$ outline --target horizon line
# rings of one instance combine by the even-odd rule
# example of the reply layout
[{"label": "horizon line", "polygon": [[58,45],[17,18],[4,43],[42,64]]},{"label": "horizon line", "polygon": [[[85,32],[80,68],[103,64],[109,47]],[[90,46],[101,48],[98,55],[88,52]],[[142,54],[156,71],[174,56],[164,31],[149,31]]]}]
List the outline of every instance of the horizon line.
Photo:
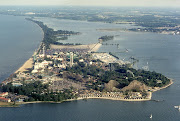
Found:
[{"label": "horizon line", "polygon": [[24,7],[22,6],[27,7],[27,6],[30,7],[63,7],[61,6],[66,7],[134,7],[149,8],[179,8],[180,9],[179,7],[180,7],[180,6],[118,6],[108,5],[102,6],[104,5],[96,5],[98,6],[94,5],[0,5],[0,6],[9,7],[18,7],[16,6],[20,7]]}]

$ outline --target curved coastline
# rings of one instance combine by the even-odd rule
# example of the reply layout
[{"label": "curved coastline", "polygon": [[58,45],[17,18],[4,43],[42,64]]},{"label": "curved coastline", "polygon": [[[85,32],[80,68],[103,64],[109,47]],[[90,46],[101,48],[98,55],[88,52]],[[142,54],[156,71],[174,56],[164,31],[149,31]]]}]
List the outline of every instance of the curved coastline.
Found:
[{"label": "curved coastline", "polygon": [[155,92],[166,88],[170,86],[174,83],[172,78],[171,80],[170,78],[170,83],[169,84],[162,87],[155,87],[155,89],[152,89],[152,92]]},{"label": "curved coastline", "polygon": [[[170,78],[170,83],[168,85],[161,87],[162,88],[156,87],[157,88],[150,90],[153,92],[150,92],[150,94],[147,99],[121,99],[109,97],[90,97],[84,98],[70,99],[64,101],[74,101],[76,100],[91,99],[105,99],[112,100],[127,101],[150,101],[152,96],[152,93],[156,91],[164,89],[172,85],[173,84],[173,80],[171,79]],[[15,71],[15,73],[20,72],[26,71],[27,69],[28,68],[32,68],[33,66],[33,59],[31,56],[19,69]],[[61,102],[45,101],[32,101],[34,102],[30,102],[16,103],[19,105],[23,104],[38,103],[60,103],[65,102],[63,101]],[[90,45],[93,46],[91,51],[95,51],[95,52],[100,48],[102,44],[100,43],[96,43],[98,44],[94,44]],[[44,33],[41,27],[39,26],[41,28],[43,35],[42,41],[44,37]],[[86,46],[90,46],[88,45],[83,45]],[[40,49],[40,45],[39,48],[36,49]],[[36,54],[36,51],[35,52]]]},{"label": "curved coastline", "polygon": [[145,99],[122,99],[118,98],[106,97],[88,97],[84,98],[80,97],[76,99],[70,99],[59,102],[47,101],[39,101],[27,102],[17,103],[18,105],[27,104],[44,103],[57,103],[58,104],[59,103],[71,101],[83,100],[92,99],[98,99],[113,100],[119,101],[134,102],[138,102],[147,101],[151,101],[152,99],[151,100],[152,96],[153,92],[154,92],[167,88],[173,84],[174,83],[172,79],[171,79],[169,84],[163,87],[152,90],[152,92],[149,92],[149,96]]},{"label": "curved coastline", "polygon": [[70,99],[59,102],[47,101],[38,101],[28,102],[18,103],[18,105],[24,104],[28,104],[41,103],[59,103],[71,101],[83,100],[92,99],[98,99],[113,100],[119,101],[134,102],[138,102],[147,101],[151,101],[152,99],[151,100],[152,96],[153,92],[154,92],[167,88],[173,84],[174,83],[172,79],[171,79],[169,84],[163,87],[159,88],[155,90],[152,90],[152,92],[149,92],[149,96],[145,99],[122,99],[118,98],[106,97],[90,97],[82,98],[80,97],[76,99]]},{"label": "curved coastline", "polygon": [[149,92],[149,94],[147,98],[145,99],[122,99],[118,98],[106,97],[88,97],[84,98],[80,97],[76,99],[70,99],[59,102],[49,101],[39,101],[25,102],[16,103],[16,106],[2,106],[5,107],[19,107],[20,105],[29,104],[44,103],[55,103],[59,104],[65,102],[74,101],[81,100],[94,99],[98,99],[113,100],[119,101],[134,102],[138,102],[147,101],[151,101],[152,99],[151,100],[152,96],[152,93],[166,88],[172,85],[173,84],[173,80],[171,79],[169,84],[165,86],[152,91],[153,92]]},{"label": "curved coastline", "polygon": [[[102,45],[102,44],[98,42],[98,43],[91,44],[87,45],[72,45],[74,46],[70,45],[53,45],[52,43],[50,48],[59,49],[64,48],[68,48],[66,47],[71,48],[89,48],[90,52],[95,52],[99,50],[99,49]],[[21,64],[23,65],[19,67],[14,73],[23,72],[28,70],[28,69],[33,67],[33,60],[32,56],[38,51],[35,51],[33,55],[26,61],[25,60],[24,64]],[[45,34],[44,36],[44,32],[43,30],[39,25],[32,21],[29,22],[31,22],[38,26],[40,28],[43,35],[41,42],[41,43],[37,49],[38,50],[39,50],[42,44],[42,42],[44,38]],[[28,21],[30,21],[26,19],[26,18],[24,19]]]}]

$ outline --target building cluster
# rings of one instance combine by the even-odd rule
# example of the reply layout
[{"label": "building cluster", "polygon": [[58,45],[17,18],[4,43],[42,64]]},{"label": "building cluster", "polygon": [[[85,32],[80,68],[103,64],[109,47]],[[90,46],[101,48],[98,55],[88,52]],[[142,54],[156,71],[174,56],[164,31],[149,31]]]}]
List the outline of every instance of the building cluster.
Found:
[{"label": "building cluster", "polygon": [[81,91],[81,95],[80,93],[78,97],[81,98],[96,98],[100,97],[107,98],[122,99],[124,99],[124,96],[122,92],[103,92],[92,90],[86,90],[82,92]]},{"label": "building cluster", "polygon": [[121,60],[120,60],[113,56],[107,53],[93,53],[92,56],[94,59],[98,59],[107,64],[112,63],[118,63],[119,65],[123,65],[128,63],[130,62],[125,62]]},{"label": "building cluster", "polygon": [[92,90],[86,90],[82,92],[81,92],[78,97],[81,98],[85,99],[88,98],[105,98],[124,100],[135,100],[142,99],[146,99],[146,97],[143,97],[142,93],[140,92],[131,92],[126,95],[122,92],[103,92]]},{"label": "building cluster", "polygon": [[138,92],[129,92],[128,95],[123,99],[143,99],[143,97],[142,93]]},{"label": "building cluster", "polygon": [[[91,65],[98,66],[103,69],[105,70],[109,70],[109,68],[108,63],[113,62],[117,62],[118,60],[114,57],[106,53],[88,53],[87,50],[77,49],[55,49],[50,49],[45,51],[44,47],[39,53],[40,54],[35,54],[33,57],[34,62],[33,64],[33,68],[32,68],[25,72],[18,72],[11,76],[1,83],[5,85],[9,83],[16,87],[35,82],[36,81],[41,81],[43,85],[44,84],[48,84],[49,85],[49,89],[55,91],[62,91],[65,89],[69,89],[73,87],[74,88],[76,92],[73,93],[75,93],[79,90],[86,90],[86,86],[84,85],[88,84],[88,80],[86,84],[84,81],[73,81],[73,80],[66,77],[67,73],[65,73],[67,67],[70,68],[77,64],[78,63],[83,63],[86,65]],[[82,93],[84,94],[78,96],[84,97],[85,96],[95,96],[112,97],[121,98],[120,93],[113,93],[108,94],[93,92],[88,92],[86,95],[82,92],[78,93],[78,95]],[[18,95],[15,95],[15,97],[18,101],[22,101],[28,97],[18,97]],[[74,78],[78,79],[77,78],[81,79],[84,78],[80,75],[74,75]],[[97,80],[91,77],[90,77],[86,79],[93,80],[95,83]],[[3,96],[0,100],[6,100]],[[99,59],[101,61],[96,61]],[[6,101],[9,102],[9,99]],[[11,98],[13,97],[12,95]]]},{"label": "building cluster", "polygon": [[180,26],[171,27],[167,26],[169,27],[164,27],[150,28],[139,28],[129,29],[133,31],[148,32],[155,32],[164,34],[175,35],[180,35]]},{"label": "building cluster", "polygon": [[9,102],[7,103],[12,102],[22,102],[26,99],[28,99],[28,97],[27,96],[14,94],[7,92],[0,92],[0,101],[3,102]]},{"label": "building cluster", "polygon": [[8,92],[2,92],[4,93],[0,93],[0,101],[5,102],[11,102],[10,98],[6,97],[8,96]]}]

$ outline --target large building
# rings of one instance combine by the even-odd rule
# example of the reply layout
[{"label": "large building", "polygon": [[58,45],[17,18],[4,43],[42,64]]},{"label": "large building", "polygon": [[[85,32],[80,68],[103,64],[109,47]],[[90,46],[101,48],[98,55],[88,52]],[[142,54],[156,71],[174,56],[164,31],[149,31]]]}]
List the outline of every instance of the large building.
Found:
[{"label": "large building", "polygon": [[11,100],[7,98],[1,97],[0,96],[0,101],[5,102],[11,102]]}]

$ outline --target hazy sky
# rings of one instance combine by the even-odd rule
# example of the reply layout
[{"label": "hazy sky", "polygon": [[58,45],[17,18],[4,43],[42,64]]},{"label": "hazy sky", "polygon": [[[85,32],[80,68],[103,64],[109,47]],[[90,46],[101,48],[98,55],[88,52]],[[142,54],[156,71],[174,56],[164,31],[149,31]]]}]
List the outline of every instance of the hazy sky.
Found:
[{"label": "hazy sky", "polygon": [[77,5],[100,6],[166,6],[171,7],[175,6],[180,7],[180,0],[0,0],[0,5],[66,5],[70,6]]}]

